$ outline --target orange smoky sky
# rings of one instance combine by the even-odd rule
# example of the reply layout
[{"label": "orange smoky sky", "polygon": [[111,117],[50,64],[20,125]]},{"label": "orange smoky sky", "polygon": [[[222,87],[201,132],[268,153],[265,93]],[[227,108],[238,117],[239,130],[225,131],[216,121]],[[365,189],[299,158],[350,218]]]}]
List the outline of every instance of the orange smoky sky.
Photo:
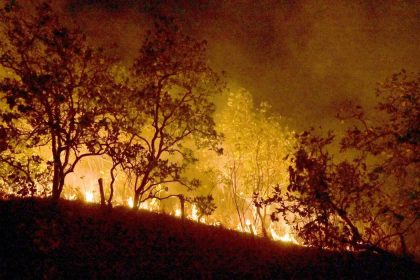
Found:
[{"label": "orange smoky sky", "polygon": [[420,19],[420,4],[416,1],[250,1],[221,1],[216,0],[200,1],[127,1],[119,0],[96,1],[66,0],[63,7],[93,39],[101,43],[117,42],[119,55],[128,60],[134,57],[145,30],[149,28],[151,15],[157,10],[173,16],[192,36],[208,40],[210,64],[218,71],[224,70],[232,87],[244,87],[252,93],[256,101],[268,101],[276,112],[292,120],[293,125],[302,128],[312,125],[334,126],[334,116],[338,106],[348,100],[358,102],[366,106],[373,104],[375,84],[403,68],[410,72],[419,71]]}]

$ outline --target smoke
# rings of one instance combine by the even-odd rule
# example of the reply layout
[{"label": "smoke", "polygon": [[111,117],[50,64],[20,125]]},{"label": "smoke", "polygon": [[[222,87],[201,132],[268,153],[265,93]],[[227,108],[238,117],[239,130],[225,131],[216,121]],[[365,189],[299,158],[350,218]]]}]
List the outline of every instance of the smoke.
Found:
[{"label": "smoke", "polygon": [[145,30],[149,28],[151,15],[156,11],[163,11],[176,17],[183,27],[195,37],[207,40],[209,45],[209,59],[212,66],[219,71],[225,70],[231,85],[243,87],[250,91],[257,102],[264,101],[270,102],[276,112],[290,119],[296,128],[303,128],[312,125],[335,126],[333,117],[339,105],[349,100],[358,102],[370,107],[374,101],[374,90],[377,83],[403,68],[409,71],[418,71],[420,59],[418,48],[420,41],[418,30],[420,22],[420,6],[414,1],[259,1],[133,1],[98,1],[67,0],[65,7],[92,38],[100,43],[117,42],[119,46],[119,55],[128,61],[134,57]]}]

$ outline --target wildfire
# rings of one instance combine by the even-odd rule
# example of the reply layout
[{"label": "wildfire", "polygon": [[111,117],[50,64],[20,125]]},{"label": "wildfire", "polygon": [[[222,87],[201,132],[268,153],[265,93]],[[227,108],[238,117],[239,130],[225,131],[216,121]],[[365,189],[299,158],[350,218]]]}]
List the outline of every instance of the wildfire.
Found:
[{"label": "wildfire", "polygon": [[138,208],[145,210],[153,212],[157,212],[159,211],[159,207],[160,205],[159,200],[158,200],[154,198],[153,199],[144,201],[145,202],[140,203],[140,207]]},{"label": "wildfire", "polygon": [[192,209],[191,219],[195,221],[198,221],[198,210],[196,206],[194,205],[193,204]]},{"label": "wildfire", "polygon": [[68,200],[76,200],[77,199],[77,195],[73,194],[69,195],[64,195],[64,198]]},{"label": "wildfire", "polygon": [[85,194],[85,201],[90,203],[93,202],[94,202],[94,197],[93,192],[89,191],[86,191]]},{"label": "wildfire", "polygon": [[255,227],[252,223],[251,220],[247,219],[245,221],[245,226],[242,226],[241,223],[238,224],[236,228],[237,231],[248,233],[255,235],[257,234],[256,228]]},{"label": "wildfire", "polygon": [[279,235],[272,227],[272,225],[270,225],[270,232],[273,239],[273,240],[278,241],[288,242],[296,244],[298,244],[298,243],[294,237],[287,231],[286,232],[284,235]]},{"label": "wildfire", "polygon": [[[289,230],[286,226],[284,235],[279,235],[273,227],[273,224],[270,224],[269,229],[271,236],[274,241],[279,241],[291,243],[295,244],[299,244],[292,234],[290,234]],[[217,222],[209,222],[203,217],[199,218],[199,214],[196,205],[192,205],[191,211],[191,215],[187,215],[186,218],[209,225],[219,226],[223,223]],[[254,235],[258,234],[257,228],[250,219],[245,219],[244,225],[238,224],[235,230],[242,232]],[[156,199],[152,199],[152,200],[141,203],[139,208],[145,210],[154,212],[159,211],[159,201]],[[84,196],[86,202],[91,203],[95,202],[94,199],[94,193],[91,191],[85,191]],[[128,207],[133,208],[134,206],[134,200],[130,196],[126,202]],[[182,211],[178,208],[171,214],[177,217],[182,217]],[[69,195],[65,198],[72,200],[76,199],[76,195]]]},{"label": "wildfire", "polygon": [[134,202],[132,197],[131,196],[128,200],[128,206],[131,208],[135,207],[134,206]]}]

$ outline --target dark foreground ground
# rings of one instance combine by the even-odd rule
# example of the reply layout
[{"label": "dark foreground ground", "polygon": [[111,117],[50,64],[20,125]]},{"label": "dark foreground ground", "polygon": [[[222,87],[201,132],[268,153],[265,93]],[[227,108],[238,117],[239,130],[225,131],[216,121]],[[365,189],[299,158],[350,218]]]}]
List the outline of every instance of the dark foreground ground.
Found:
[{"label": "dark foreground ground", "polygon": [[249,279],[420,279],[420,269],[418,264],[394,258],[371,255],[333,254],[312,249],[276,243],[220,228],[205,226],[164,215],[118,208],[106,212],[96,205],[88,205],[77,202],[63,201],[56,207],[51,207],[48,201],[38,200],[0,201],[0,279]]}]

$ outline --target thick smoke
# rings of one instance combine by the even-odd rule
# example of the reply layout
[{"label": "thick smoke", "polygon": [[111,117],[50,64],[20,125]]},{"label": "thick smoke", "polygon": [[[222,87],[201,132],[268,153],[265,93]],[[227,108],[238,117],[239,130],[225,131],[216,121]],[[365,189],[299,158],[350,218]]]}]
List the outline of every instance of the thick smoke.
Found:
[{"label": "thick smoke", "polygon": [[267,100],[278,113],[291,119],[294,126],[302,128],[312,125],[334,126],[334,117],[338,106],[347,100],[356,101],[368,106],[373,104],[375,84],[403,68],[409,71],[418,71],[420,59],[418,48],[420,41],[418,29],[420,22],[420,5],[414,1],[218,1],[117,1],[93,1],[67,0],[65,7],[96,41],[103,43],[115,41],[119,44],[119,54],[128,60],[135,56],[143,33],[149,27],[151,15],[156,11],[163,11],[176,17],[181,24],[194,36],[209,41],[209,61],[217,70],[226,72],[231,85],[240,86],[250,90],[257,101]]}]

